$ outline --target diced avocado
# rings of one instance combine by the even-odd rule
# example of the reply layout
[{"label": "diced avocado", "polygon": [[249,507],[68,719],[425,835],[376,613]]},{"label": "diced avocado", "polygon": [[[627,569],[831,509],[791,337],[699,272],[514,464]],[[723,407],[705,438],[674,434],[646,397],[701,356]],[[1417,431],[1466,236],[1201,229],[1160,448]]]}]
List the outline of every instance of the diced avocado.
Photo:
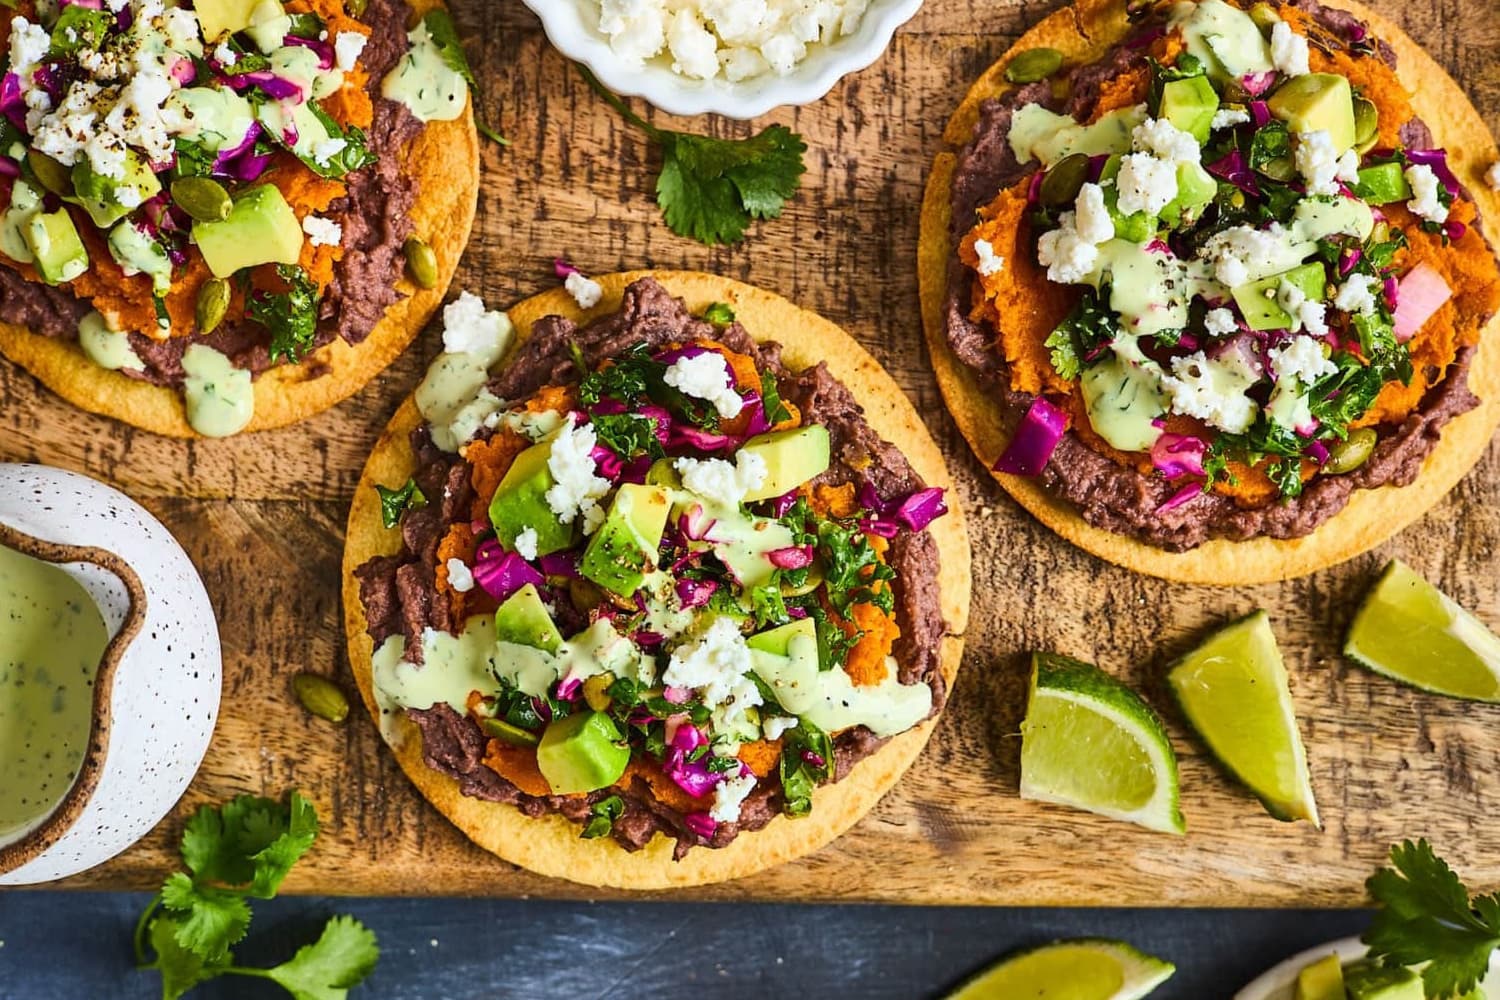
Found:
[{"label": "diced avocado", "polygon": [[573,545],[578,520],[571,524],[562,524],[545,499],[546,492],[556,483],[548,467],[552,442],[546,441],[526,449],[517,456],[499,485],[489,507],[489,516],[498,537],[507,548],[514,548],[516,537],[528,528],[536,532],[537,540],[537,555],[543,555],[565,549]]},{"label": "diced avocado", "polygon": [[1314,73],[1292,78],[1277,88],[1268,101],[1269,109],[1275,117],[1287,123],[1294,133],[1308,133],[1321,130],[1328,133],[1337,154],[1342,154],[1354,146],[1356,134],[1352,88],[1346,78],[1338,74]]},{"label": "diced avocado", "polygon": [[742,447],[743,451],[759,455],[765,462],[767,476],[760,487],[747,493],[744,500],[752,501],[778,497],[806,483],[826,470],[830,463],[830,443],[827,429],[821,425],[811,424],[806,426],[762,434],[748,439]]},{"label": "diced avocado", "polygon": [[746,639],[746,644],[750,649],[780,656],[791,656],[791,642],[799,636],[816,641],[816,626],[813,618],[803,618],[751,636]]},{"label": "diced avocado", "polygon": [[1293,317],[1284,310],[1279,302],[1278,293],[1283,281],[1300,289],[1309,300],[1321,301],[1326,295],[1326,273],[1321,262],[1311,262],[1266,278],[1246,283],[1233,289],[1232,294],[1251,330],[1274,330],[1291,328]]},{"label": "diced avocado", "polygon": [[1400,967],[1390,968],[1367,961],[1360,961],[1351,964],[1343,970],[1344,984],[1349,1000],[1424,1000],[1425,995],[1420,976],[1412,970]]},{"label": "diced avocado", "polygon": [[587,710],[552,722],[544,732],[537,750],[537,767],[555,795],[587,792],[613,785],[623,774],[631,756],[630,750],[616,725],[607,714]]},{"label": "diced avocado", "polygon": [[654,568],[671,501],[669,493],[661,487],[626,483],[619,487],[604,522],[592,536],[580,564],[581,575],[621,597],[631,597],[641,587],[646,572]]},{"label": "diced avocado", "polygon": [[126,219],[116,224],[109,233],[108,240],[111,255],[127,275],[146,274],[152,278],[154,291],[158,294],[166,294],[171,288],[173,265],[162,245],[137,225],[134,220]]},{"label": "diced avocado", "polygon": [[1160,214],[1161,219],[1174,229],[1195,221],[1212,202],[1217,193],[1218,187],[1216,180],[1198,164],[1183,161],[1177,168],[1178,195],[1163,208]]},{"label": "diced avocado", "polygon": [[36,268],[45,282],[53,285],[76,279],[89,268],[89,256],[71,217],[64,207],[55,211],[35,214],[24,225],[23,236],[33,256]]},{"label": "diced avocado", "polygon": [[1400,162],[1394,161],[1359,169],[1358,182],[1354,189],[1355,196],[1371,205],[1379,205],[1410,200],[1411,191]]},{"label": "diced avocado", "polygon": [[1346,1000],[1342,964],[1338,954],[1330,954],[1299,971],[1294,1000]]},{"label": "diced avocado", "polygon": [[512,595],[495,611],[496,640],[528,646],[555,654],[562,645],[563,640],[534,585],[527,583]]},{"label": "diced avocado", "polygon": [[275,185],[267,184],[251,188],[237,197],[229,216],[221,221],[193,223],[192,235],[213,275],[224,279],[244,268],[270,263],[295,264],[301,255],[303,232],[295,214]]},{"label": "diced avocado", "polygon": [[210,43],[217,41],[221,36],[241,31],[251,23],[251,15],[259,0],[197,0],[194,9],[204,37]]},{"label": "diced avocado", "polygon": [[1155,235],[1157,228],[1157,218],[1143,211],[1125,215],[1118,210],[1118,186],[1113,183],[1121,168],[1122,157],[1116,154],[1109,157],[1101,170],[1099,183],[1103,186],[1105,204],[1114,226],[1116,238],[1138,244],[1147,242]]},{"label": "diced avocado", "polygon": [[1180,130],[1192,134],[1200,144],[1206,143],[1210,136],[1212,120],[1219,106],[1219,98],[1206,75],[1165,82],[1162,89],[1159,118],[1165,118]]},{"label": "diced avocado", "polygon": [[106,229],[144,202],[160,192],[161,184],[144,159],[134,152],[126,151],[122,176],[118,178],[107,177],[94,171],[88,157],[83,157],[73,166],[71,176],[75,195],[70,199],[85,209],[99,228]]},{"label": "diced avocado", "polygon": [[269,55],[283,45],[284,38],[291,30],[292,22],[279,0],[259,0],[252,7],[245,30],[263,54]]}]

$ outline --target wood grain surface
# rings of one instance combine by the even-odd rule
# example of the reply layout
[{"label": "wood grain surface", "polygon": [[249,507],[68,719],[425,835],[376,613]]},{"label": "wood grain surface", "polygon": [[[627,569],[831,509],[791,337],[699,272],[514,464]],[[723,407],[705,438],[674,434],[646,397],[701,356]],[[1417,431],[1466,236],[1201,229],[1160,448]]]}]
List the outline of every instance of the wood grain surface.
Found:
[{"label": "wood grain surface", "polygon": [[[563,254],[589,273],[652,266],[713,270],[770,288],[838,322],[868,346],[915,401],[950,460],[975,543],[974,598],[963,668],[947,716],[909,776],[852,832],[812,857],[746,881],[672,894],[672,898],[874,900],[919,903],[1334,906],[1361,902],[1363,880],[1394,838],[1428,835],[1476,886],[1500,886],[1500,709],[1427,697],[1354,669],[1337,655],[1341,635],[1360,593],[1387,557],[1400,555],[1490,622],[1500,624],[1500,456],[1495,447],[1444,503],[1375,553],[1295,582],[1234,590],[1168,584],[1107,565],[1061,542],[1007,499],[971,457],[941,405],[921,343],[914,264],[921,185],[948,116],[971,80],[1055,2],[930,0],[881,60],[812,106],[767,116],[802,132],[810,145],[805,187],[782,219],[755,227],[745,247],[709,250],[666,231],[648,194],[655,165],[642,139],[591,93],[517,2],[457,0],[454,10],[484,86],[479,114],[514,140],[509,150],[486,143],[478,220],[457,284],[502,305],[554,284],[549,261]],[[0,460],[42,461],[96,475],[130,492],[166,522],[199,566],[219,615],[225,658],[224,707],[214,743],[188,796],[160,827],[127,854],[66,884],[77,887],[152,887],[172,865],[182,818],[198,805],[245,791],[276,795],[295,785],[317,801],[325,833],[286,885],[289,891],[374,894],[612,895],[516,870],[475,848],[416,796],[362,712],[340,728],[304,715],[290,694],[291,675],[313,669],[352,687],[340,633],[339,561],[348,497],[370,445],[440,343],[430,329],[408,355],[346,403],[296,427],[219,442],[174,442],[70,409],[0,360]],[[1164,713],[1180,757],[1189,834],[1184,840],[1017,798],[1019,731],[1025,688],[1025,651],[1049,648],[1094,661],[1137,684]],[[1269,610],[1291,672],[1325,829],[1279,824],[1217,771],[1163,696],[1162,666],[1215,624],[1259,606]],[[1494,127],[1500,124],[1500,0],[1373,0],[1449,67]],[[672,125],[742,135],[750,126],[704,118]]]}]

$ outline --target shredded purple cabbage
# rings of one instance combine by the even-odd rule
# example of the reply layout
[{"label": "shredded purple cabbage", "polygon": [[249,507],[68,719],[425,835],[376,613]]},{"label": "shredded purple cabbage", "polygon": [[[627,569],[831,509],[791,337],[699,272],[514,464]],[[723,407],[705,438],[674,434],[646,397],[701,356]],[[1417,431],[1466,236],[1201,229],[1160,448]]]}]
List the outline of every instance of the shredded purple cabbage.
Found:
[{"label": "shredded purple cabbage", "polygon": [[472,571],[475,579],[495,600],[504,601],[528,583],[537,586],[545,586],[545,577],[516,552],[504,550],[497,540],[491,538],[479,546]]},{"label": "shredded purple cabbage", "polygon": [[1022,476],[1035,476],[1040,475],[1067,429],[1068,419],[1064,412],[1039,395],[1031,405],[1019,425],[1007,448],[993,467],[993,471]]}]

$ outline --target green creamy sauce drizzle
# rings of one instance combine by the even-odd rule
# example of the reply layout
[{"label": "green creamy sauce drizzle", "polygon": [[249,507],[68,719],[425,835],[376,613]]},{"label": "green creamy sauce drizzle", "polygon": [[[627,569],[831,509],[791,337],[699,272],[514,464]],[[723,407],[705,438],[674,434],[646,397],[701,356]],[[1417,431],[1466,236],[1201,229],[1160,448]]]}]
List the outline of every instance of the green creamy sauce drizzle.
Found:
[{"label": "green creamy sauce drizzle", "polygon": [[254,395],[250,371],[234,367],[225,355],[202,344],[191,344],[185,352],[181,363],[186,374],[183,388],[188,422],[199,433],[209,437],[225,437],[237,433],[249,423],[254,411]]},{"label": "green creamy sauce drizzle", "polygon": [[0,841],[40,824],[72,786],[81,764],[90,734],[95,676],[109,638],[102,616],[85,589],[63,570],[0,545]]},{"label": "green creamy sauce drizzle", "polygon": [[80,320],[78,331],[79,343],[85,354],[98,365],[109,370],[130,369],[143,370],[144,363],[132,348],[127,333],[111,330],[102,315],[96,311],[91,311]]},{"label": "green creamy sauce drizzle", "polygon": [[415,117],[424,122],[436,120],[448,121],[457,119],[465,109],[467,86],[464,77],[447,63],[424,21],[408,32],[409,50],[381,82],[382,97],[405,104]]},{"label": "green creamy sauce drizzle", "polygon": [[912,728],[931,712],[932,690],[925,684],[902,685],[898,678],[899,666],[893,657],[886,660],[886,676],[876,685],[856,686],[844,670],[819,671],[816,640],[806,636],[796,636],[788,644],[788,655],[783,657],[753,652],[755,673],[771,687],[783,707],[796,716],[805,718],[826,732],[836,732],[863,724],[879,737],[888,737]]}]

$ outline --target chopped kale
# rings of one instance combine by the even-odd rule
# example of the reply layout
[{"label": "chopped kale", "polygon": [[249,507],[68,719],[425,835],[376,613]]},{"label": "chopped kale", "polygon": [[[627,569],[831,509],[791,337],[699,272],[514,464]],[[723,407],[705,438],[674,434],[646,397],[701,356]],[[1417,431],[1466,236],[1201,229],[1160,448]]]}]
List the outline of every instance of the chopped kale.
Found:
[{"label": "chopped kale", "polygon": [[375,487],[381,504],[382,524],[388,529],[397,527],[404,512],[410,509],[417,509],[426,506],[427,499],[416,483],[414,478],[409,478],[403,486],[397,489],[391,489],[376,483]]},{"label": "chopped kale", "polygon": [[287,291],[276,293],[260,292],[250,297],[249,316],[268,329],[272,335],[269,349],[271,361],[283,360],[294,363],[299,362],[312,348],[315,337],[321,293],[310,277],[299,266],[279,264],[276,272],[288,286]]}]

